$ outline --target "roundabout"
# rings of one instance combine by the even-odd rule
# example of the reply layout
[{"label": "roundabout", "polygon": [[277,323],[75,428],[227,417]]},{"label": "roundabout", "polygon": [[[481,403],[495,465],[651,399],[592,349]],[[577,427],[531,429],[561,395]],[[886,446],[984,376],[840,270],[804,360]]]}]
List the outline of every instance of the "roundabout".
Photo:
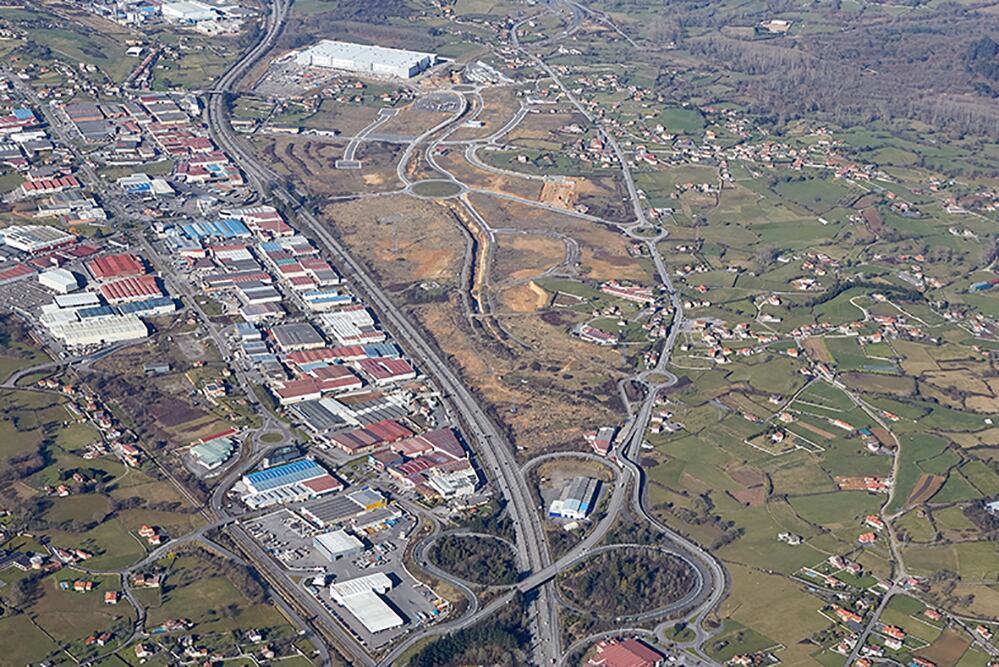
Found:
[{"label": "roundabout", "polygon": [[455,198],[463,194],[467,189],[465,186],[455,181],[446,179],[428,179],[414,182],[407,186],[406,192],[416,197],[424,199],[448,199]]}]

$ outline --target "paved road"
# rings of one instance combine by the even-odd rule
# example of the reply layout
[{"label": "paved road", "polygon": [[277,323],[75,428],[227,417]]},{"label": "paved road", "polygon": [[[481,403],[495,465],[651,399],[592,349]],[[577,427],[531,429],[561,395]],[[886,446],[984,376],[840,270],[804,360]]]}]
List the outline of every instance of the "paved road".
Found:
[{"label": "paved road", "polygon": [[[420,331],[392,302],[382,288],[310,212],[302,208],[298,197],[249,151],[244,148],[226,118],[222,95],[214,95],[208,106],[209,129],[215,141],[239,163],[259,192],[271,191],[272,195],[296,211],[299,228],[313,237],[325,250],[338,259],[355,292],[381,315],[383,322],[409,352],[442,386],[451,403],[457,410],[466,434],[478,447],[479,460],[509,502],[508,508],[514,521],[520,558],[527,570],[539,570],[549,565],[548,549],[538,515],[533,512],[530,496],[515,461],[512,449],[475,399]],[[221,78],[215,89],[219,92],[234,90],[242,75],[271,48],[275,39],[269,31],[247,57]],[[552,665],[561,653],[552,638],[541,636],[538,649],[539,662]],[[537,616],[550,619],[555,612],[549,595],[542,591],[536,602]],[[406,151],[410,155],[417,144],[460,117],[465,108],[426,133]],[[284,0],[276,0],[271,13],[278,17],[274,24],[282,25],[287,7]],[[400,180],[408,182],[403,173]]]},{"label": "paved road", "polygon": [[[310,235],[339,262],[355,292],[379,313],[384,325],[443,388],[469,438],[476,443],[480,462],[509,503],[508,508],[513,518],[520,561],[531,574],[519,588],[526,591],[540,587],[533,614],[537,642],[535,662],[554,665],[561,657],[561,646],[557,639],[558,615],[547,584],[557,573],[582,558],[605,535],[612,521],[602,522],[590,536],[559,562],[552,564],[540,520],[508,443],[449,366],[409,318],[395,306],[362,264],[356,261],[320,221],[302,206],[298,195],[243,145],[228,123],[220,95],[214,95],[209,104],[208,125],[217,143],[239,162],[258,191],[267,193],[297,212],[298,227]],[[643,504],[644,476],[636,461],[655,402],[656,391],[671,381],[652,388],[627,430],[623,453],[624,464],[636,481],[631,499],[638,511],[671,537],[677,552],[693,564],[701,583],[696,601],[702,614],[713,607],[723,594],[725,575],[715,560],[694,544],[664,527],[646,512]],[[405,642],[381,662],[388,664],[419,639],[474,624],[510,601],[513,595],[501,596],[482,609],[450,623],[443,624]],[[238,64],[220,80],[217,92],[233,90],[246,70],[268,51],[273,41],[267,34],[242,64]],[[660,372],[675,381],[665,368],[682,321],[682,309],[663,268],[663,281],[670,290],[677,314],[660,358]],[[400,181],[409,183],[405,170],[417,146],[459,119],[465,108],[420,136],[409,145],[398,167]],[[612,136],[607,140],[619,156],[638,223],[647,222],[625,158]],[[608,512],[610,518],[616,517],[628,500],[626,477],[622,475],[615,485]],[[588,112],[566,91],[568,96],[588,118]],[[557,76],[538,59],[539,65],[557,81]],[[574,23],[578,24],[579,6],[573,7]],[[280,15],[281,0],[276,0],[274,14]],[[653,255],[659,268],[663,264],[656,251]]]}]

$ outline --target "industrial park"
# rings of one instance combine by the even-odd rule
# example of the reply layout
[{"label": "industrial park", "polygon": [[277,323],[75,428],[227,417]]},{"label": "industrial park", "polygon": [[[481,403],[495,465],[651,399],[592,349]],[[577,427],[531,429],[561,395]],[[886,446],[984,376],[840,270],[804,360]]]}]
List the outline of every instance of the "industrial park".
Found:
[{"label": "industrial park", "polygon": [[[999,45],[979,33],[995,22],[981,7],[687,3],[451,0],[345,3],[335,0],[39,0],[0,8],[0,548],[0,666],[283,665],[287,667],[521,665],[556,667],[998,667],[997,540],[996,367],[999,168],[985,95]],[[957,114],[908,69],[920,40],[953,76],[949,84],[966,106]],[[903,114],[890,81],[874,114],[867,77],[911,81],[913,101]],[[856,70],[856,101],[837,107],[828,99],[843,83],[816,83],[837,67]],[[955,56],[936,41],[944,13],[954,21]],[[859,68],[856,52],[872,39],[891,46]],[[823,92],[785,100],[789,80]]]}]

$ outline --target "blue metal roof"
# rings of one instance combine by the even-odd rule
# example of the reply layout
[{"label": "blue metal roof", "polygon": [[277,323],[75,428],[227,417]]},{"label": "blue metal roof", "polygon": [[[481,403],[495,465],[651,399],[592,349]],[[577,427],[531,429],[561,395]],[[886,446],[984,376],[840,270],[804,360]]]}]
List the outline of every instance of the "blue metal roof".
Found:
[{"label": "blue metal roof", "polygon": [[109,306],[94,306],[92,307],[84,308],[77,311],[78,317],[82,319],[101,316],[114,315],[119,312],[114,308]]},{"label": "blue metal roof", "polygon": [[368,357],[400,357],[401,355],[399,348],[394,343],[384,342],[368,344],[363,345],[363,350]]},{"label": "blue metal roof", "polygon": [[314,461],[307,459],[300,460],[247,474],[246,478],[257,491],[264,491],[311,479],[327,473],[325,469]]},{"label": "blue metal roof", "polygon": [[169,306],[177,306],[171,297],[158,297],[137,302],[123,304],[118,308],[122,314],[134,314]]},{"label": "blue metal roof", "polygon": [[231,238],[251,236],[251,232],[241,221],[233,219],[224,219],[216,221],[200,221],[182,225],[183,232],[190,238],[197,239],[212,236],[226,238]]}]

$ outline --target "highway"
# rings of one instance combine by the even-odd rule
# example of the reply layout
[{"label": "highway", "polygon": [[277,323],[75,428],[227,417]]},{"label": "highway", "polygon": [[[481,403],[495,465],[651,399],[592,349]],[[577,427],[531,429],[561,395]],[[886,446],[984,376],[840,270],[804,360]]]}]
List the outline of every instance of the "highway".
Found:
[{"label": "highway", "polygon": [[[697,585],[691,599],[684,602],[696,607],[701,616],[715,606],[723,594],[725,575],[717,561],[699,547],[661,524],[644,507],[644,473],[636,463],[658,392],[676,380],[665,368],[683,320],[683,310],[653,241],[648,244],[663,283],[670,292],[675,314],[656,369],[669,382],[649,386],[648,395],[625,431],[620,457],[635,483],[629,486],[629,476],[620,475],[614,486],[605,519],[567,555],[552,564],[540,517],[509,443],[423,332],[395,305],[381,287],[320,220],[304,207],[296,192],[247,149],[229,124],[222,94],[234,91],[245,74],[275,43],[288,11],[288,0],[275,0],[266,32],[259,43],[221,78],[208,104],[208,125],[214,141],[237,161],[258,193],[268,193],[295,214],[297,226],[330,254],[358,296],[378,313],[384,326],[438,384],[452,406],[469,441],[474,443],[480,464],[508,502],[507,508],[513,521],[520,564],[529,575],[517,586],[521,592],[538,591],[532,609],[535,638],[535,664],[557,664],[562,657],[558,611],[550,589],[552,578],[584,557],[601,541],[629,499],[628,488],[633,490],[629,500],[639,513],[673,540],[669,550],[688,562],[697,574]],[[482,620],[512,599],[512,592],[455,621],[437,626],[400,644],[379,663],[387,665],[422,638],[467,627]],[[407,149],[398,167],[400,181],[409,184],[404,170],[417,146],[464,115],[467,100],[458,113],[419,136]],[[638,223],[647,222],[624,156],[611,136],[607,138],[620,159]],[[554,73],[538,58],[539,65],[558,81]],[[570,100],[586,113],[582,106],[567,92]],[[578,22],[579,8],[573,7],[573,14]]]},{"label": "highway", "polygon": [[[244,148],[228,121],[222,93],[233,91],[247,71],[273,46],[285,21],[289,3],[285,0],[274,0],[265,33],[259,43],[221,78],[208,104],[208,124],[213,140],[239,163],[258,192],[268,192],[296,212],[298,226],[334,257],[358,296],[378,312],[385,326],[411,355],[440,385],[456,410],[467,438],[477,446],[478,459],[508,502],[508,510],[514,522],[520,559],[525,570],[537,571],[549,566],[550,557],[539,515],[534,511],[531,498],[513,455],[513,450],[471,394],[420,331],[395,305],[362,265],[354,259],[321,222],[302,206],[297,196],[248,150]],[[535,650],[538,664],[556,664],[561,652],[558,640],[541,632]],[[543,588],[534,604],[535,614],[546,628],[557,615],[551,595]]]}]

